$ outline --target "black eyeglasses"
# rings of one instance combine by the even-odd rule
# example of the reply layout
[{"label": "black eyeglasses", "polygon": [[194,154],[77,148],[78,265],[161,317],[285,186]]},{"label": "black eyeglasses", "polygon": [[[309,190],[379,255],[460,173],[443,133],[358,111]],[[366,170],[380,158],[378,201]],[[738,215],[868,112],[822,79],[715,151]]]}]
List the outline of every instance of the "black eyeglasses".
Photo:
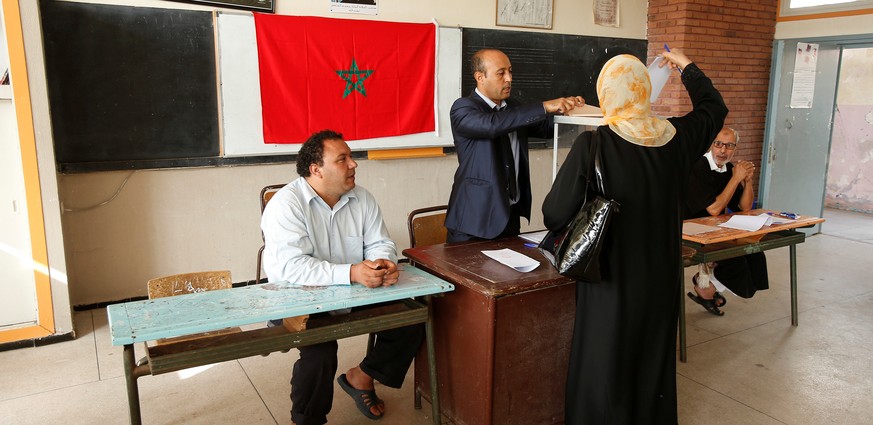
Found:
[{"label": "black eyeglasses", "polygon": [[712,144],[716,147],[719,148],[724,147],[729,150],[732,150],[736,148],[737,144],[735,143],[727,143],[717,140]]}]

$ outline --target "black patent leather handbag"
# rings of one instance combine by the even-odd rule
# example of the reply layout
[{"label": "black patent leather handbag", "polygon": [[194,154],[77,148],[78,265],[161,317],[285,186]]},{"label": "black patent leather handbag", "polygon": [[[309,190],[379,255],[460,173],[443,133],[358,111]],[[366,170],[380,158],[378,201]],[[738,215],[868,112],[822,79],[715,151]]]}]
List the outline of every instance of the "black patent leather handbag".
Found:
[{"label": "black patent leather handbag", "polygon": [[[549,231],[540,244],[538,249],[551,263],[561,275],[585,282],[596,283],[601,282],[600,261],[600,254],[611,220],[619,210],[619,203],[605,197],[605,193],[601,168],[600,141],[596,130],[592,135],[592,141],[586,198],[580,210],[563,229]],[[597,185],[592,187],[592,180]]]}]

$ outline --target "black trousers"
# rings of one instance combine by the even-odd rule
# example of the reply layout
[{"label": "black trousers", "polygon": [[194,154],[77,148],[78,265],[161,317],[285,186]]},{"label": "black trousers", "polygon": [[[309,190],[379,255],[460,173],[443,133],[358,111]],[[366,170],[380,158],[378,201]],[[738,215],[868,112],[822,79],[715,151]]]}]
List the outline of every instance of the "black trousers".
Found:
[{"label": "black trousers", "polygon": [[[505,228],[497,238],[519,235],[521,218],[518,204],[514,204],[510,206],[510,216],[507,224]],[[447,228],[447,242],[449,243],[462,242],[474,240],[483,240],[483,239],[463,232]]]},{"label": "black trousers", "polygon": [[[303,347],[299,347],[300,357],[295,363],[292,371],[290,396],[292,401],[291,416],[293,422],[298,425],[320,425],[327,422],[327,414],[331,411],[334,394],[334,381],[338,365],[337,355],[338,345],[336,341],[322,343]],[[399,389],[424,337],[424,324],[414,325],[375,333],[376,338],[373,350],[360,363],[361,369],[376,380],[389,387]]]},{"label": "black trousers", "polygon": [[765,256],[763,252],[759,252],[743,256],[718,261],[713,273],[717,279],[734,293],[739,296],[745,298],[750,298],[759,290],[765,290],[769,288],[768,274],[766,260]]}]

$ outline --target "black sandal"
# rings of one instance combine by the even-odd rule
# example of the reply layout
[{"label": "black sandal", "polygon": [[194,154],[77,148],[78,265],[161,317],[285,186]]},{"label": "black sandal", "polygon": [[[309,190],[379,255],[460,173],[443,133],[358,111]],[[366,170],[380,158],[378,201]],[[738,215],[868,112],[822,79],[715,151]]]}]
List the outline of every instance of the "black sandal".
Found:
[{"label": "black sandal", "polygon": [[716,304],[715,299],[705,299],[688,291],[687,296],[697,303],[705,308],[709,312],[714,315],[721,316],[724,314],[719,308]]},{"label": "black sandal", "polygon": [[[717,307],[722,307],[727,304],[727,300],[720,292],[716,291],[714,294],[713,298],[715,301]],[[695,287],[699,287],[697,281],[699,275],[695,274],[692,278],[692,282]]]}]

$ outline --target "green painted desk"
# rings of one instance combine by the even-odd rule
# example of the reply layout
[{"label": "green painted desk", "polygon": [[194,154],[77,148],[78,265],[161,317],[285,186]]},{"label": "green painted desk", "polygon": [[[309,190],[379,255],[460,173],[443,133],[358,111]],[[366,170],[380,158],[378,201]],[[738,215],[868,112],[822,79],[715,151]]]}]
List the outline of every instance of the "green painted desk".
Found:
[{"label": "green painted desk", "polygon": [[[787,246],[789,247],[790,264],[791,326],[798,326],[797,296],[796,245],[805,241],[805,234],[794,229],[808,227],[825,221],[820,217],[802,216],[787,223],[767,225],[756,231],[746,231],[721,227],[714,231],[692,235],[683,233],[683,245],[696,251],[689,259],[683,259],[683,267],[727,259]],[[680,361],[687,362],[687,344],[686,335],[684,273],[683,274],[683,283],[680,289],[679,341],[680,345]],[[760,215],[771,210],[757,209],[744,212],[686,220],[684,222],[710,226],[717,226],[725,222],[733,215]]]},{"label": "green painted desk", "polygon": [[[396,285],[371,289],[357,284],[349,286],[304,286],[287,283],[272,283],[117,304],[107,307],[112,344],[125,346],[123,355],[131,424],[141,423],[137,378],[146,375],[155,375],[302,346],[421,323],[425,323],[427,352],[430,364],[434,364],[433,328],[429,304],[431,296],[454,290],[454,285],[411,266],[401,266],[400,280]],[[273,319],[330,311],[361,306],[350,314],[310,319],[305,331],[291,332],[282,327],[263,328],[147,347],[148,364],[136,365],[133,344],[262,322]],[[434,425],[440,424],[439,399],[433,399],[432,404]],[[437,377],[435,367],[429,371],[432,384],[435,390]],[[413,297],[423,297],[424,302],[415,301]]]}]

